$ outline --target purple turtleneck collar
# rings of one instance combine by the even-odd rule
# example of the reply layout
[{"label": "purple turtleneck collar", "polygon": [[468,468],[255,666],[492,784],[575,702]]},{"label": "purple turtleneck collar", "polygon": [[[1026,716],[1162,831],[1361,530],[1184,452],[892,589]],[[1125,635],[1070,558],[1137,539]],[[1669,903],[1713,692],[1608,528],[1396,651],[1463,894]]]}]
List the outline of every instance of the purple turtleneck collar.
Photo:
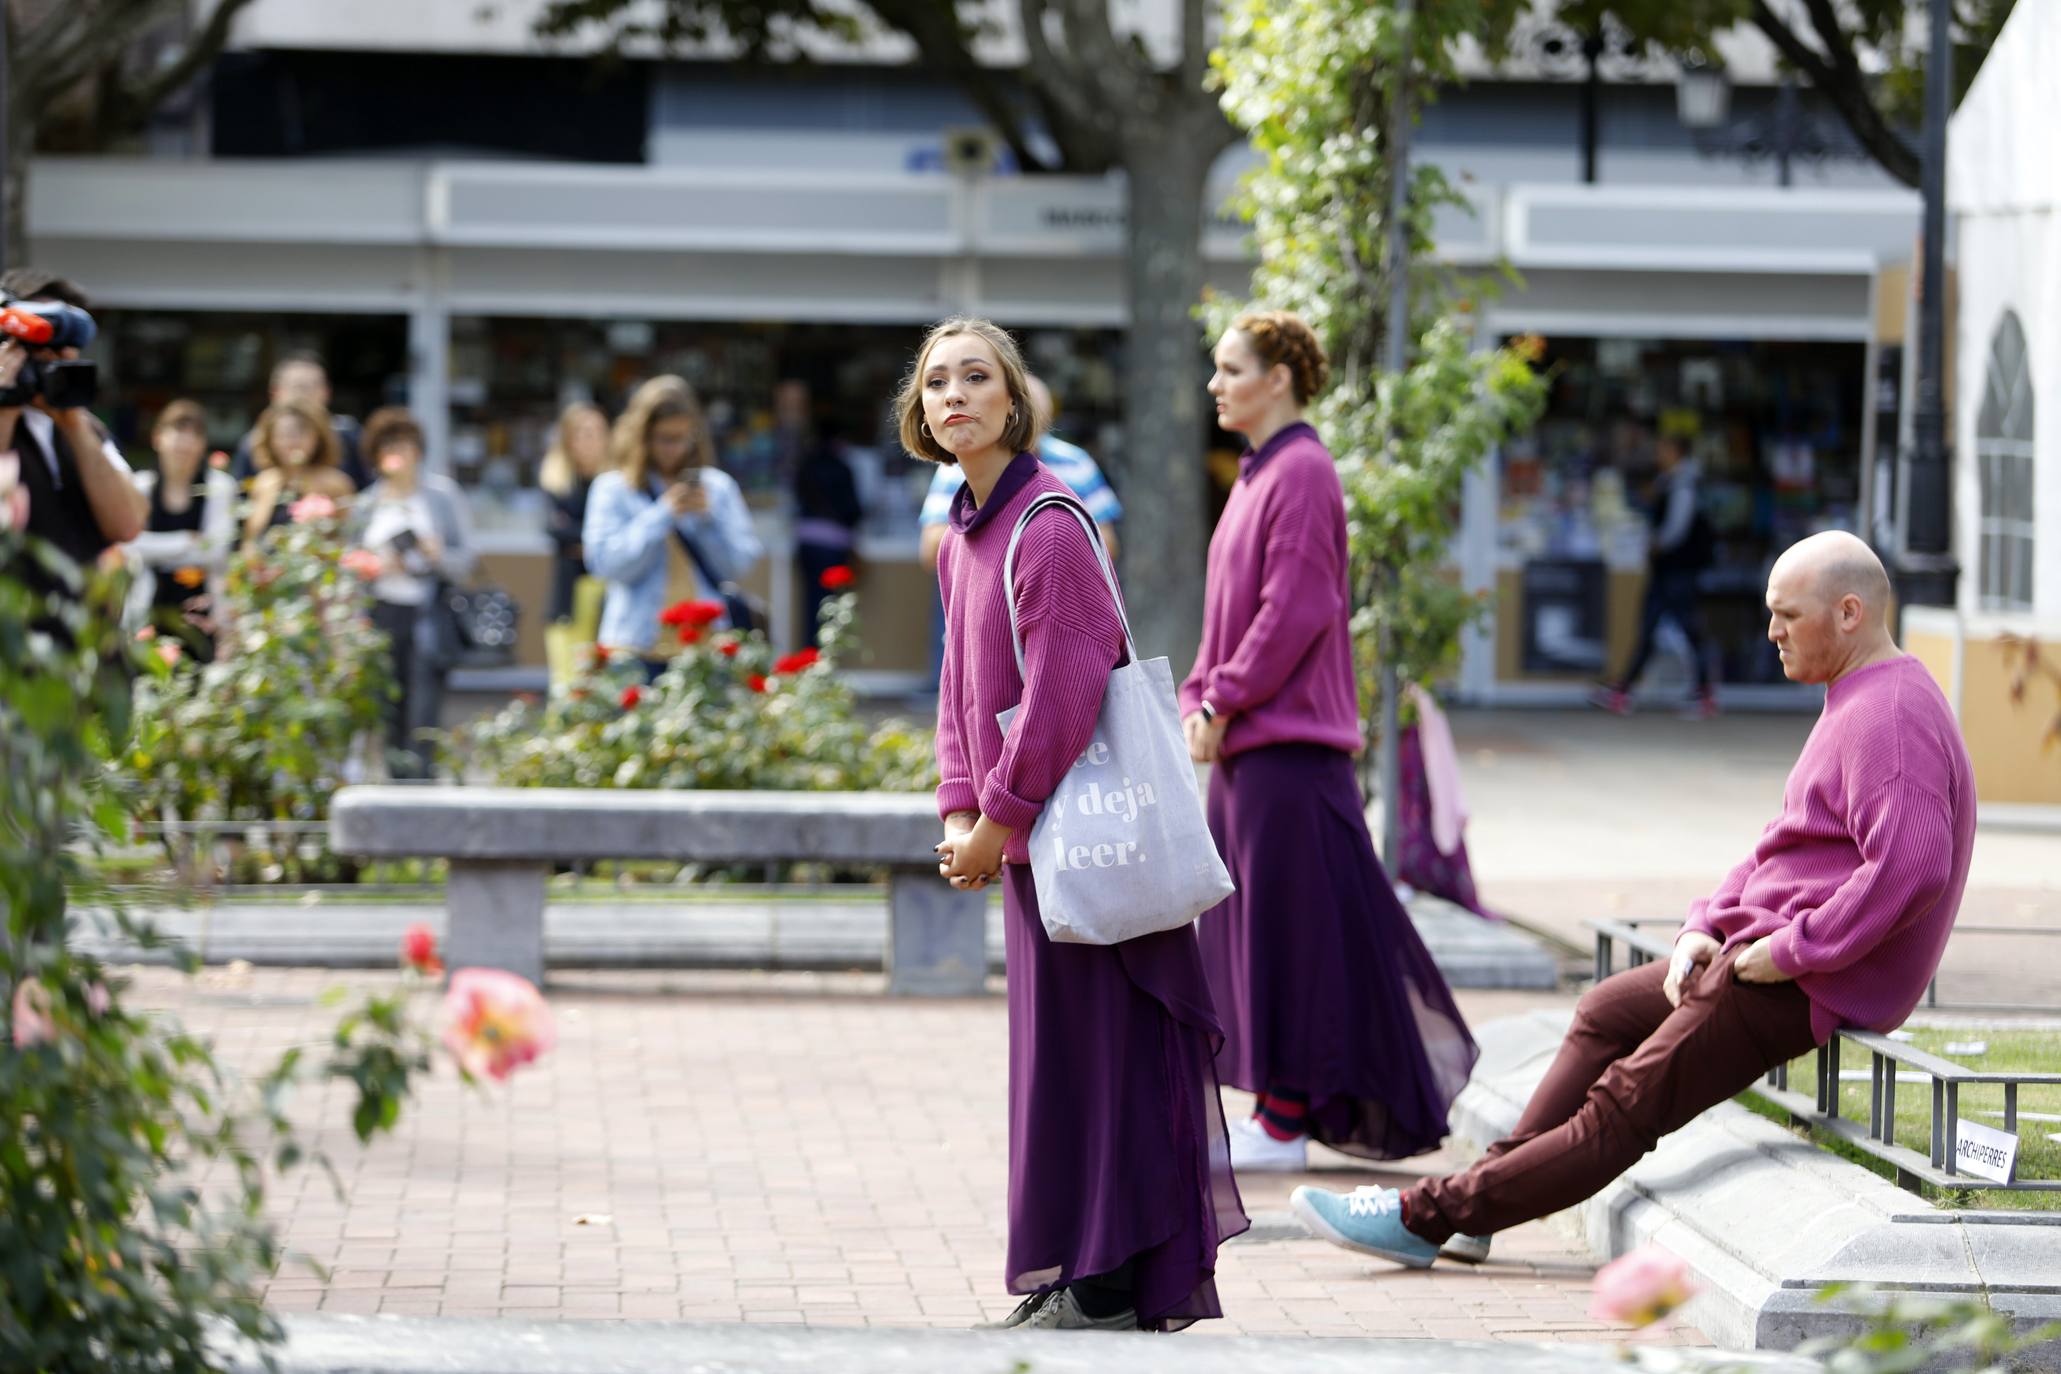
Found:
[{"label": "purple turtleneck collar", "polygon": [[1273,435],[1258,450],[1248,449],[1240,460],[1240,480],[1248,479],[1272,456],[1293,439],[1306,435],[1312,438],[1318,438],[1316,431],[1307,421],[1298,420],[1283,427]]},{"label": "purple turtleneck collar", "polygon": [[1009,503],[1013,497],[1032,481],[1038,470],[1038,462],[1033,454],[1025,452],[1013,458],[991,491],[986,503],[976,506],[971,483],[963,483],[953,499],[950,515],[950,527],[965,536],[978,529]]}]

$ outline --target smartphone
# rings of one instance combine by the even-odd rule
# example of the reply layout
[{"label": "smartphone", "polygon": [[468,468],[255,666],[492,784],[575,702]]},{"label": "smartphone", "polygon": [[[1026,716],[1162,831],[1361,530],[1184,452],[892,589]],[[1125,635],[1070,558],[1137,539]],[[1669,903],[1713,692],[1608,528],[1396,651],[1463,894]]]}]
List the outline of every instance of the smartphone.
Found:
[{"label": "smartphone", "polygon": [[415,551],[419,545],[419,538],[412,528],[403,528],[394,535],[390,541],[391,547],[399,554],[407,554]]}]

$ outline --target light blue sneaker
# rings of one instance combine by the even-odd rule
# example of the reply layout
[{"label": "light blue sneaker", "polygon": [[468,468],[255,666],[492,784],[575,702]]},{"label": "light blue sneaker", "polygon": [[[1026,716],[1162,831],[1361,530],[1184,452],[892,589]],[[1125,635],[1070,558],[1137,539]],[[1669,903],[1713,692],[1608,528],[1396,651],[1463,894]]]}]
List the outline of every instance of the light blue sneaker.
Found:
[{"label": "light blue sneaker", "polygon": [[1291,1209],[1319,1237],[1351,1250],[1380,1257],[1411,1268],[1429,1268],[1439,1254],[1439,1247],[1411,1233],[1403,1224],[1400,1193],[1389,1188],[1363,1187],[1345,1195],[1304,1185],[1295,1189],[1290,1198]]}]

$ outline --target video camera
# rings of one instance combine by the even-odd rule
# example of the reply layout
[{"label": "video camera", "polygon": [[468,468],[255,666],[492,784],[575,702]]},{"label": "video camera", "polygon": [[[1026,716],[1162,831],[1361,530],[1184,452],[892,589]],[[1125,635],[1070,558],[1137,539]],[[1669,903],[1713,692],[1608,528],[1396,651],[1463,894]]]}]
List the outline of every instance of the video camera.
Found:
[{"label": "video camera", "polygon": [[93,361],[37,355],[67,348],[83,348],[93,341],[98,329],[90,313],[63,302],[21,299],[0,291],[0,333],[31,351],[13,386],[0,391],[0,407],[19,407],[40,395],[55,409],[69,409],[92,405],[97,396],[97,366]]}]

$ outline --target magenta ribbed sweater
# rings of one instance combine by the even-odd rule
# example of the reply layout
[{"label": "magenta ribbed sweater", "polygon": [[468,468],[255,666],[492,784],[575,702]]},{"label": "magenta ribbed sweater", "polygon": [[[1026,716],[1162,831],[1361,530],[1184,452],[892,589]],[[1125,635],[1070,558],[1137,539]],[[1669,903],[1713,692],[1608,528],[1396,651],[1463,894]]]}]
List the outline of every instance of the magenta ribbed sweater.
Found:
[{"label": "magenta ribbed sweater", "polygon": [[1905,656],[1862,669],[1829,686],[1822,713],[1786,783],[1783,813],[1764,831],[1752,855],[1728,875],[1712,897],[1693,906],[1685,929],[1704,931],[1731,947],[1771,935],[1770,953],[1779,970],[1794,977],[1813,1004],[1813,1025],[1821,1043],[1840,1026],[1894,1030],[1916,1006],[1936,970],[1954,922],[1969,870],[1977,807],[1971,764],[1951,708],[1931,676],[1917,659]]},{"label": "magenta ribbed sweater", "polygon": [[1223,742],[1224,756],[1284,742],[1314,743],[1356,754],[1362,745],[1349,623],[1347,530],[1342,488],[1331,456],[1310,424],[1300,422],[1287,426],[1241,460],[1241,471],[1209,546],[1202,639],[1196,661],[1179,692],[1183,716],[1197,710],[1205,698],[1230,721]]},{"label": "magenta ribbed sweater", "polygon": [[[939,576],[946,620],[936,744],[941,780],[937,795],[940,816],[974,809],[1012,830],[1003,854],[1010,862],[1027,863],[1029,831],[1044,803],[1087,746],[1099,715],[1110,672],[1125,657],[1120,620],[1084,528],[1066,510],[1044,510],[1031,521],[1017,550],[1015,571],[1018,618],[1025,654],[1025,674],[1017,674],[1003,584],[1003,559],[1018,516],[1035,495],[1048,492],[1071,496],[1070,488],[1026,453],[1008,466],[983,507],[975,508],[970,487],[962,487],[954,502],[951,527],[940,549]],[[996,714],[1021,703],[1005,739]]]}]

